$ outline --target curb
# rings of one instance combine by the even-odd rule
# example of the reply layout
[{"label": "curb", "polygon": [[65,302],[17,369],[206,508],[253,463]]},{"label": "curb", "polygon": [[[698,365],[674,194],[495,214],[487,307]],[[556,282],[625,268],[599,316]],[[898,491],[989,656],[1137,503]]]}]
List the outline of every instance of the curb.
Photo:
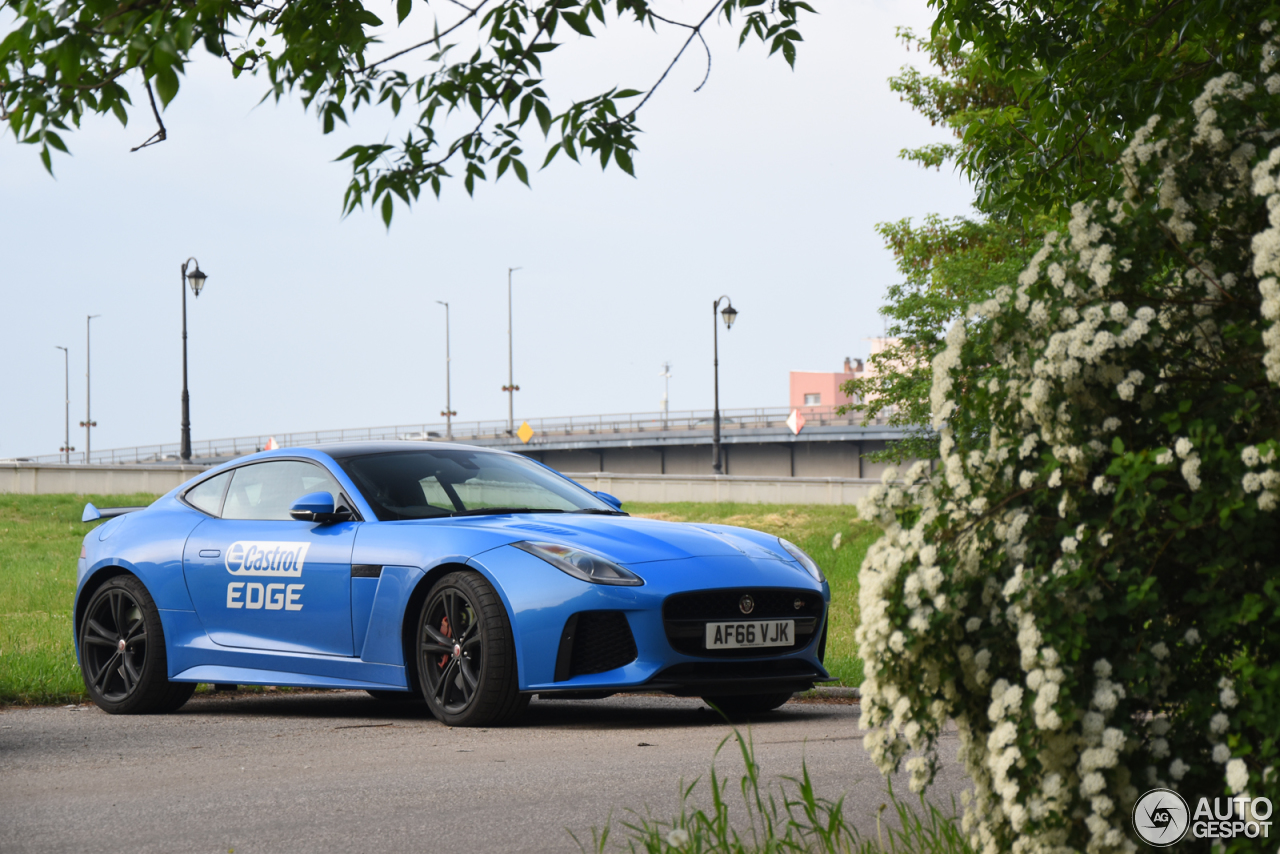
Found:
[{"label": "curb", "polygon": [[861,692],[859,687],[827,686],[818,686],[813,689],[802,693],[801,697],[824,699],[851,699],[860,700]]}]

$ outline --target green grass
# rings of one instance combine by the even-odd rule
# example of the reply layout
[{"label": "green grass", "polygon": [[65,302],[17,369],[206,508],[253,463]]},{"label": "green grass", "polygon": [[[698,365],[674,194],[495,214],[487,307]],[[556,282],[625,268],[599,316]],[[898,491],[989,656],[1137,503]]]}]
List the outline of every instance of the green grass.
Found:
[{"label": "green grass", "polygon": [[[0,494],[0,704],[38,704],[83,702],[85,695],[73,648],[70,610],[75,587],[75,573],[81,540],[91,527],[78,521],[87,500],[99,506],[146,505],[155,499],[154,495],[97,496]],[[694,504],[627,504],[625,509],[634,515],[675,521],[712,522],[749,527],[782,536],[800,545],[818,562],[830,580],[833,597],[826,666],[844,685],[855,686],[862,682],[862,667],[852,635],[857,625],[857,572],[867,548],[878,537],[878,529],[857,520],[854,508],[811,505]],[[843,541],[838,551],[831,548],[834,533],[841,532]]]},{"label": "green grass", "polygon": [[[868,548],[880,535],[879,529],[870,523],[860,521],[853,506],[677,503],[663,504],[628,502],[622,508],[633,515],[670,521],[719,523],[757,529],[788,539],[801,547],[819,564],[830,583],[832,596],[826,660],[827,669],[845,686],[859,686],[863,677],[863,666],[853,636],[858,624],[858,571]],[[842,537],[840,548],[833,549],[833,539],[838,532]]]},{"label": "green grass", "polygon": [[[918,804],[898,798],[890,784],[876,817],[875,839],[864,836],[844,812],[844,795],[834,800],[819,797],[804,761],[798,777],[784,776],[773,782],[766,780],[756,759],[749,729],[746,735],[735,727],[716,749],[710,772],[687,784],[680,780],[680,810],[669,820],[656,819],[647,809],[645,813],[627,807],[628,818],[613,827],[612,814],[606,826],[590,828],[590,839],[568,832],[583,854],[626,850],[634,854],[863,854],[975,854],[961,828],[954,799],[948,812],[917,795]],[[742,760],[743,772],[736,781],[716,768],[724,747],[733,741]],[[886,818],[890,803],[894,809]]]},{"label": "green grass", "polygon": [[91,501],[99,506],[143,505],[155,500],[155,495],[96,496],[0,494],[0,703],[27,704],[81,702],[86,696],[73,649],[71,611],[80,543],[91,527],[79,521],[85,503]]}]

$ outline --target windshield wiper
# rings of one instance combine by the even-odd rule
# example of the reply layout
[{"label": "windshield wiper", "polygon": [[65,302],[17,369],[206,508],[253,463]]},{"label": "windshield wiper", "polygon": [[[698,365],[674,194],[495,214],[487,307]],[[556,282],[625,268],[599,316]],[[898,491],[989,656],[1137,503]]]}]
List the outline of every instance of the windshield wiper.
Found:
[{"label": "windshield wiper", "polygon": [[499,507],[492,507],[488,508],[478,508],[451,512],[450,516],[499,515],[530,513],[563,513],[563,510],[556,508]]},{"label": "windshield wiper", "polygon": [[619,510],[612,510],[600,508],[582,508],[569,512],[577,514],[609,515],[618,516],[629,516],[629,514]]}]

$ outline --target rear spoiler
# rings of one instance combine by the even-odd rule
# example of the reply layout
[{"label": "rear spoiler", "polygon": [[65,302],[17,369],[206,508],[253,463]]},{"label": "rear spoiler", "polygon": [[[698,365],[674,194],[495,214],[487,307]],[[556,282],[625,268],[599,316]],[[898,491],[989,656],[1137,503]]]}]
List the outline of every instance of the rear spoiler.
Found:
[{"label": "rear spoiler", "polygon": [[81,522],[91,522],[111,518],[133,512],[142,510],[147,508],[140,506],[127,506],[119,507],[97,508],[91,503],[87,503],[82,514]]}]

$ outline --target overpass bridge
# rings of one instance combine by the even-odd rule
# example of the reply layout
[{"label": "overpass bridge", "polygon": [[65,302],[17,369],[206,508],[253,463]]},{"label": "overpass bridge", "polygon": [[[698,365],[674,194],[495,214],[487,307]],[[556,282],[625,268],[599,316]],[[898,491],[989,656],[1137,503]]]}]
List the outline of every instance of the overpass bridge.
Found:
[{"label": "overpass bridge", "polygon": [[[529,440],[507,433],[507,421],[453,422],[453,442],[517,451],[562,472],[589,473],[700,475],[712,473],[713,410],[677,411],[528,419]],[[791,408],[721,409],[721,442],[726,476],[878,478],[885,465],[864,460],[865,454],[885,448],[885,442],[903,438],[907,430],[887,425],[884,418],[864,419],[856,414],[837,416],[829,410],[805,412],[803,429],[794,433],[787,423]],[[444,422],[267,434],[192,442],[192,464],[212,465],[264,449],[272,439],[281,447],[316,445],[342,441],[395,439],[425,441],[449,441],[449,427]],[[83,453],[71,454],[71,463],[105,465],[179,463],[179,443],[92,451],[90,460]],[[62,454],[22,458],[42,465],[63,462]]]}]

